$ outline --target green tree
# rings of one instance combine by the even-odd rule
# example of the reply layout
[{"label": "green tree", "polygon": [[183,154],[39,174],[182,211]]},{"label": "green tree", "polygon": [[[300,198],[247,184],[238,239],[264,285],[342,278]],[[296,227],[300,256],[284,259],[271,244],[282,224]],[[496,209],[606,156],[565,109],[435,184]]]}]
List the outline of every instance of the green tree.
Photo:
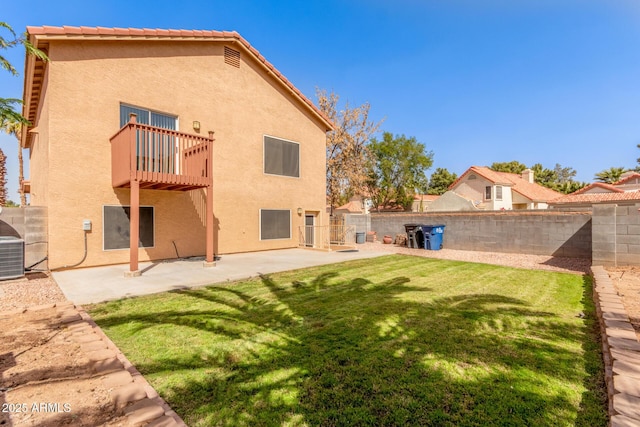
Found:
[{"label": "green tree", "polygon": [[[637,172],[640,172],[640,156],[637,160],[638,165],[636,167],[634,170]],[[640,144],[637,144],[637,148],[640,149]]]},{"label": "green tree", "polygon": [[534,182],[540,185],[550,188],[554,188],[554,185],[558,182],[558,177],[555,171],[544,167],[539,163],[533,165],[530,169],[534,172]]},{"label": "green tree", "polygon": [[510,162],[494,162],[489,168],[493,170],[499,172],[504,172],[517,174],[521,174],[528,167],[524,164],[514,160]]},{"label": "green tree", "polygon": [[0,148],[0,206],[5,206],[7,201],[6,178],[6,157],[3,151]]},{"label": "green tree", "polygon": [[[30,43],[25,35],[18,37],[12,27],[5,22],[0,22],[0,29],[3,29],[5,33],[9,33],[9,37],[0,35],[0,50],[4,50],[15,47],[20,45],[24,46],[28,54],[34,55],[46,61],[48,59],[45,53],[35,47]],[[26,124],[29,122],[20,114],[15,111],[14,106],[20,104],[21,100],[13,98],[4,98],[0,97],[0,123],[3,123],[5,119],[8,119]],[[4,56],[0,54],[0,67],[11,73],[12,75],[17,76],[18,72],[8,60]]]},{"label": "green tree", "polygon": [[588,183],[575,181],[569,181],[557,184],[554,189],[562,193],[567,194],[572,193],[581,189],[588,185]]},{"label": "green tree", "polygon": [[426,150],[425,145],[417,141],[415,137],[408,138],[404,135],[393,136],[390,132],[384,132],[382,140],[372,139],[368,146],[372,156],[369,166],[369,177],[368,186],[370,195],[376,207],[389,205],[393,202],[406,210],[411,207],[416,192],[424,193],[427,189],[428,181],[425,173],[431,166],[433,162],[433,153]]},{"label": "green tree", "polygon": [[349,195],[362,194],[367,180],[367,166],[370,154],[366,143],[378,129],[381,123],[375,123],[369,120],[370,105],[366,103],[358,107],[351,108],[347,102],[343,110],[338,110],[339,96],[333,92],[328,93],[324,90],[317,90],[319,108],[334,125],[336,129],[327,133],[326,152],[326,192],[332,210]]},{"label": "green tree", "polygon": [[443,194],[447,191],[449,186],[457,179],[457,174],[451,173],[445,168],[437,168],[431,176],[429,180],[429,185],[428,189],[427,194],[434,195],[439,195]]},{"label": "green tree", "polygon": [[18,154],[19,176],[19,184],[20,206],[26,206],[26,197],[23,188],[24,176],[23,153],[21,142],[21,133],[23,126],[23,122],[12,117],[8,117],[0,123],[0,129],[4,130],[8,134],[16,137],[18,145]]},{"label": "green tree", "polygon": [[594,179],[600,182],[612,184],[620,180],[621,175],[627,170],[623,167],[611,167],[611,168],[604,170],[600,172],[596,173]]}]

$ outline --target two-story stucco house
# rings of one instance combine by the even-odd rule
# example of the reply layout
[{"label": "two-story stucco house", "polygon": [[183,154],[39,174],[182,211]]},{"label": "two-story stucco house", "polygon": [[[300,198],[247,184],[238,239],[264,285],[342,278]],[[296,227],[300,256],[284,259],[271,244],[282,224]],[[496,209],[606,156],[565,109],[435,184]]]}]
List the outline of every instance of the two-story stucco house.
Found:
[{"label": "two-story stucco house", "polygon": [[562,194],[534,182],[534,172],[528,168],[520,174],[498,172],[486,167],[472,166],[461,175],[449,188],[443,196],[431,203],[428,211],[444,211],[467,210],[506,210],[529,209],[547,209],[549,201],[562,196]]},{"label": "two-story stucco house", "polygon": [[50,61],[45,63],[33,56],[26,57],[23,113],[32,123],[23,134],[22,145],[30,150],[30,174],[27,184],[31,205],[47,207],[49,268],[129,263],[133,274],[138,270],[137,261],[206,255],[206,262],[213,264],[214,255],[294,247],[298,245],[298,227],[306,224],[321,225],[329,223],[325,208],[325,133],[333,127],[324,115],[246,40],[234,32],[70,27],[44,27],[28,27],[28,40],[48,54]]}]

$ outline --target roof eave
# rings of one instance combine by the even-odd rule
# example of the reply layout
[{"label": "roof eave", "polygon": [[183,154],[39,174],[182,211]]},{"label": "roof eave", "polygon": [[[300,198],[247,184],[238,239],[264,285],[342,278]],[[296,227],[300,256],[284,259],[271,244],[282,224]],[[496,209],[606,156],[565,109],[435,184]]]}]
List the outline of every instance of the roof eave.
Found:
[{"label": "roof eave", "polygon": [[[165,40],[176,41],[189,41],[220,42],[234,43],[241,47],[243,51],[255,60],[271,76],[278,82],[314,116],[325,129],[325,132],[336,129],[333,123],[304,95],[283,75],[237,32],[205,30],[167,30],[133,29],[93,27],[26,27],[30,42],[37,47],[42,42],[65,40],[115,40],[119,41],[128,40],[132,41],[136,40],[155,41]],[[23,94],[23,100],[30,101],[33,81],[33,68],[27,68],[31,57],[33,65],[35,60],[32,55],[27,55],[25,65],[25,86]],[[29,108],[26,101],[22,111]],[[35,105],[39,105],[39,98]]]}]

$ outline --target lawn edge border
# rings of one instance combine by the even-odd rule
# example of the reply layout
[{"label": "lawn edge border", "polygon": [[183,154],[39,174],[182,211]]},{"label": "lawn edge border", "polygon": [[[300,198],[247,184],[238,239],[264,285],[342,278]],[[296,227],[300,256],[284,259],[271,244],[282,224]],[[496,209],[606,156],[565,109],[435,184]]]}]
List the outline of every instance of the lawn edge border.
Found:
[{"label": "lawn edge border", "polygon": [[[608,411],[610,419],[610,426],[640,426],[640,405],[629,404],[640,401],[640,391],[626,388],[623,385],[640,382],[640,343],[630,322],[628,314],[622,303],[622,299],[615,288],[608,273],[603,266],[591,266],[591,274],[593,281],[593,296],[600,327],[603,359],[605,367],[605,378],[608,400]],[[627,334],[632,331],[633,335]]]},{"label": "lawn edge border", "polygon": [[164,412],[164,416],[172,418],[176,425],[180,427],[189,427],[182,419],[157,392],[148,382],[144,377],[96,323],[82,306],[76,304],[75,308],[80,315],[83,321],[85,321],[92,327],[93,331],[102,339],[109,349],[116,353],[116,357],[133,378],[134,383],[141,387],[146,393],[148,400],[156,404],[162,408]]}]

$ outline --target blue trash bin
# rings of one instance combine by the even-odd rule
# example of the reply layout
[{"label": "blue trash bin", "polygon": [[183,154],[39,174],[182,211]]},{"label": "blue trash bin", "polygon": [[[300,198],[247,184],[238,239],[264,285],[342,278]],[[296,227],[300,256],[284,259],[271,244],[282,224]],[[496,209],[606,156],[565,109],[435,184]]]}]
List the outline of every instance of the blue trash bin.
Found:
[{"label": "blue trash bin", "polygon": [[424,249],[433,250],[440,250],[443,245],[443,240],[445,225],[423,225],[420,227],[424,235]]}]

